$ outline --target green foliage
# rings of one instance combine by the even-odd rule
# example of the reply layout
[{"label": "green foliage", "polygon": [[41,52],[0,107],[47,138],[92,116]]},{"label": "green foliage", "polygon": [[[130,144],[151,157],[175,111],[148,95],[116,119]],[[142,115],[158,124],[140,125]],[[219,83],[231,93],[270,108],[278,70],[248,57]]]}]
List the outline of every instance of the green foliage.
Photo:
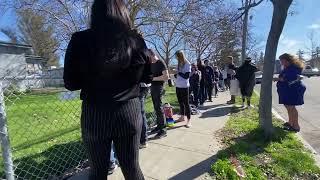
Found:
[{"label": "green foliage", "polygon": [[[302,143],[297,138],[295,134],[287,132],[282,129],[280,120],[274,119],[275,131],[272,138],[270,140],[266,140],[263,135],[263,131],[259,126],[259,122],[258,109],[247,109],[242,111],[238,108],[234,107],[230,118],[222,132],[222,136],[225,136],[224,141],[228,147],[224,150],[220,151],[217,156],[219,160],[213,166],[212,170],[216,179],[226,179],[227,176],[230,179],[238,179],[230,176],[230,171],[233,167],[227,166],[230,157],[235,156],[240,162],[246,173],[246,179],[290,179],[294,178],[301,179],[319,179],[320,175],[320,169],[315,164],[315,162],[309,150],[305,149]],[[259,100],[257,96],[253,96],[253,104],[257,107]]]},{"label": "green foliage", "polygon": [[216,163],[211,166],[211,170],[214,172],[215,176],[215,178],[220,179],[227,179],[225,180],[231,179],[235,179],[233,180],[239,179],[235,171],[234,172],[234,168],[231,164],[228,159],[219,159]]}]

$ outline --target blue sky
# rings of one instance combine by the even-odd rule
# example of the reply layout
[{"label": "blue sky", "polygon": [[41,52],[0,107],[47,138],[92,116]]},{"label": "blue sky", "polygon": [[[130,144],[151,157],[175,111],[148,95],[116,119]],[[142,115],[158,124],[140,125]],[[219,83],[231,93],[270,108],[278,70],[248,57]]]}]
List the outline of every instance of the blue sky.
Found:
[{"label": "blue sky", "polygon": [[[314,30],[315,39],[320,46],[320,0],[294,0],[294,3],[289,10],[294,12],[293,16],[289,14],[282,34],[278,48],[278,55],[287,52],[291,53],[296,54],[299,49],[306,50],[311,44],[309,40],[307,34]],[[270,28],[272,15],[272,4],[270,1],[266,1],[257,7],[255,7],[251,13],[253,16],[252,22],[253,26],[253,32],[261,39],[263,44],[265,45]],[[309,57],[306,53],[305,58]]]},{"label": "blue sky", "polygon": [[[292,5],[290,10],[295,12],[293,16],[289,15],[286,22],[283,33],[281,37],[278,49],[278,55],[282,53],[287,52],[296,54],[296,52],[300,49],[306,50],[310,43],[307,37],[307,34],[314,30],[316,40],[320,46],[320,0],[294,0],[294,4]],[[261,45],[265,45],[268,34],[270,27],[272,15],[272,4],[269,0],[265,0],[263,3],[256,7],[251,11],[251,15],[254,15],[250,23],[254,26],[252,30],[255,34],[261,41]],[[15,17],[9,12],[8,12],[0,18],[0,27],[7,27],[5,26],[14,27],[15,25]],[[0,40],[8,40],[4,35],[0,33]],[[231,0],[238,3],[242,0]],[[305,57],[308,57],[307,53]],[[264,51],[264,47],[262,50]]]}]

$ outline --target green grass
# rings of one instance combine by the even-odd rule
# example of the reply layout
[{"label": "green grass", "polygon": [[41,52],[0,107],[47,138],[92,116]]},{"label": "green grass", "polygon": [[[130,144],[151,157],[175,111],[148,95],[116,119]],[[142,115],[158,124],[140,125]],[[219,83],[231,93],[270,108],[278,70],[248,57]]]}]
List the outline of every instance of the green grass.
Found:
[{"label": "green grass", "polygon": [[[52,175],[59,175],[69,169],[76,166],[82,160],[86,158],[85,152],[81,142],[80,125],[81,102],[79,99],[69,100],[62,100],[59,93],[53,92],[51,93],[44,93],[12,94],[6,101],[6,110],[8,122],[8,127],[14,160],[15,172],[21,179],[45,179]],[[168,102],[177,107],[177,103],[175,89],[168,87],[163,102]],[[149,96],[146,101],[146,112],[149,113],[153,112],[152,100]],[[4,176],[3,164],[0,168],[0,177]]]},{"label": "green grass", "polygon": [[[246,174],[246,179],[291,179],[295,178],[302,179],[320,179],[320,169],[315,164],[315,162],[311,154],[297,138],[295,134],[284,131],[281,127],[282,122],[280,120],[274,119],[275,131],[271,140],[265,140],[262,129],[260,129],[257,108],[249,110],[240,111],[238,108],[234,107],[230,118],[222,132],[223,140],[227,148],[218,153],[218,160],[211,167],[215,179],[240,179],[234,170],[234,166],[230,163],[230,157],[233,156],[237,158],[241,164]],[[259,98],[257,96],[253,96],[253,102],[257,107]]]}]

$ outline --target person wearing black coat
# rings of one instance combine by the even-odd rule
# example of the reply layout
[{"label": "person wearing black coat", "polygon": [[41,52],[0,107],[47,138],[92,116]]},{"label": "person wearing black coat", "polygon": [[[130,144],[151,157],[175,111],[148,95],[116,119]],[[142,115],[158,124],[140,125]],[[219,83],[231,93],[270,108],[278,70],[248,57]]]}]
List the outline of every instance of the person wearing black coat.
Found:
[{"label": "person wearing black coat", "polygon": [[203,78],[203,77],[205,73],[205,67],[203,61],[202,62],[199,58],[197,61],[197,67],[198,69],[201,73],[200,87],[199,92],[199,100],[200,106],[203,106],[204,103],[207,99],[207,92],[205,84],[205,78]]},{"label": "person wearing black coat", "polygon": [[251,63],[251,58],[247,57],[245,61],[237,70],[236,77],[239,81],[242,96],[243,106],[244,106],[245,101],[247,98],[247,104],[249,108],[251,106],[251,102],[250,102],[252,94],[253,94],[254,87],[256,83],[255,78],[255,72],[259,71],[258,70],[255,65]]},{"label": "person wearing black coat", "polygon": [[128,180],[145,180],[139,164],[139,148],[142,123],[141,108],[139,100],[139,83],[150,83],[152,79],[151,66],[151,62],[147,47],[142,36],[132,29],[132,26],[128,11],[123,0],[95,0],[92,6],[91,23],[90,29],[73,34],[66,51],[64,69],[64,81],[66,89],[73,91],[77,90],[81,90],[82,109],[81,120],[81,130],[83,142],[88,154],[90,167],[89,180],[98,180],[107,179],[108,172],[107,171],[110,159],[111,144],[113,142],[119,163],[125,179]]},{"label": "person wearing black coat", "polygon": [[196,64],[192,64],[191,67],[191,72],[189,82],[190,80],[190,92],[194,95],[192,104],[193,103],[197,108],[199,106],[200,102],[200,83],[202,78],[201,71],[199,71],[197,66]]},{"label": "person wearing black coat", "polygon": [[219,84],[219,80],[220,74],[219,70],[217,66],[213,66],[213,69],[214,73],[213,71],[214,75],[214,82],[213,86],[214,84],[214,89],[215,91],[214,94],[216,98],[218,96],[219,86],[218,88]]},{"label": "person wearing black coat", "polygon": [[204,61],[205,65],[205,73],[204,71],[203,77],[205,82],[205,86],[207,93],[207,97],[211,103],[212,101],[212,96],[214,81],[214,73],[213,68],[209,65],[209,61],[207,60]]}]

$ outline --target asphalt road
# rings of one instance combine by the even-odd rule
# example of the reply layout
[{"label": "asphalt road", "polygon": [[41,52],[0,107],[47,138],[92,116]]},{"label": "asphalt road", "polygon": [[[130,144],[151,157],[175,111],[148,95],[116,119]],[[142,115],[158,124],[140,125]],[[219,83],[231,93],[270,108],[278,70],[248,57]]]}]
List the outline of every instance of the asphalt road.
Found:
[{"label": "asphalt road", "polygon": [[[303,82],[304,82],[307,88],[305,95],[305,105],[297,107],[299,114],[299,121],[301,129],[301,133],[304,139],[320,154],[320,77],[312,77],[310,78],[304,78]],[[275,84],[273,84],[273,107],[284,119],[288,119],[287,112],[283,105],[278,105],[278,96]],[[256,88],[259,92],[260,88],[260,85],[257,85]]]}]

